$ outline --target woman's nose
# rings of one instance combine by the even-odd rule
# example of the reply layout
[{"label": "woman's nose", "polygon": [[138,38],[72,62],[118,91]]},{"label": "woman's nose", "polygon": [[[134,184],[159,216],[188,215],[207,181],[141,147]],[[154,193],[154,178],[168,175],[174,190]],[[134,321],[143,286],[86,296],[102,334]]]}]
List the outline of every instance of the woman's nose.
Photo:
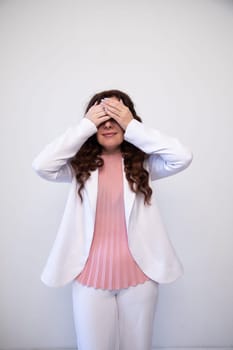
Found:
[{"label": "woman's nose", "polygon": [[111,128],[112,127],[113,121],[112,119],[108,119],[110,120],[105,121],[103,126],[106,128]]}]

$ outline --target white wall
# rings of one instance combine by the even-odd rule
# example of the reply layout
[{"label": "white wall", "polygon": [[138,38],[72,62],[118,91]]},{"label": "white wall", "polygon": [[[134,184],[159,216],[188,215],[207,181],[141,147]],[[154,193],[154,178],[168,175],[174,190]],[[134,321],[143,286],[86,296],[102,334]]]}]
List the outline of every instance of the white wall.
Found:
[{"label": "white wall", "polygon": [[154,345],[158,347],[232,346],[233,305],[232,202],[233,193],[232,182],[232,141],[233,15],[233,1],[154,1],[150,0],[90,1],[25,1],[0,1],[0,22],[1,124],[1,234],[0,252],[1,256],[0,321],[0,348],[28,348],[76,347],[72,316],[70,287],[55,289],[44,286],[40,280],[40,274],[48,255],[63,212],[69,185],[48,182],[36,176],[31,167],[32,160],[45,145],[69,126],[82,118],[85,104],[93,93],[102,89],[117,88],[128,92],[135,101],[137,110],[145,122],[172,135],[179,137],[193,151],[194,157],[192,165],[182,173],[157,182],[157,192],[162,214],[174,245],[185,267],[185,275],[175,283],[161,286],[155,325]]}]

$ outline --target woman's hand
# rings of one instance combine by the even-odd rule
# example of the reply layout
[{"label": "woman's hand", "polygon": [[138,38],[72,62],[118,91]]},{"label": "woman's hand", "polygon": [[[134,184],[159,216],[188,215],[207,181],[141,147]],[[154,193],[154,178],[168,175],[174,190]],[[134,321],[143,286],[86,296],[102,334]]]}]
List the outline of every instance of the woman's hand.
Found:
[{"label": "woman's hand", "polygon": [[129,123],[133,118],[133,116],[129,108],[126,106],[124,104],[121,100],[119,101],[115,99],[114,100],[110,98],[106,98],[102,100],[100,104],[104,109],[107,115],[112,118],[125,130],[127,127]]},{"label": "woman's hand", "polygon": [[86,114],[85,117],[93,122],[96,126],[97,127],[102,123],[110,119],[109,115],[106,112],[104,108],[101,104],[97,105],[97,101],[93,106],[92,105]]}]

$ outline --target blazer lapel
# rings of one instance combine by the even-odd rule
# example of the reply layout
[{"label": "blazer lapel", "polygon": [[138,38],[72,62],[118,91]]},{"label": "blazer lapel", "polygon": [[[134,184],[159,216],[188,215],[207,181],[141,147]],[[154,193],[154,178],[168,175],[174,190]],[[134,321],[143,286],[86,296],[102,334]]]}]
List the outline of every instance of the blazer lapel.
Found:
[{"label": "blazer lapel", "polygon": [[97,195],[98,189],[98,169],[92,172],[91,171],[91,175],[87,181],[85,185],[87,194],[90,204],[91,213],[93,218],[95,218],[96,210]]},{"label": "blazer lapel", "polygon": [[[130,189],[128,181],[126,178],[124,170],[123,169],[123,185],[124,199],[124,203],[125,215],[127,231],[128,231],[128,228],[130,215],[135,198],[136,194]],[[124,169],[124,165],[123,168]]]}]

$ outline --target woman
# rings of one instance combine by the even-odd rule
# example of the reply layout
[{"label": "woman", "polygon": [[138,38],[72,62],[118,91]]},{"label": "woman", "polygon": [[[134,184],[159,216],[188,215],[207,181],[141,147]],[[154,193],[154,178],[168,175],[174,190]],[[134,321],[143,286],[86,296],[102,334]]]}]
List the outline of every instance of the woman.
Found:
[{"label": "woman", "polygon": [[156,194],[152,187],[155,180],[175,174],[187,168],[192,160],[192,153],[178,139],[165,135],[160,131],[143,125],[134,108],[134,104],[127,94],[118,90],[107,90],[94,95],[88,105],[83,119],[45,147],[34,160],[32,166],[41,177],[51,181],[71,183],[67,202],[55,242],[42,275],[42,281],[49,286],[57,287],[72,282],[73,311],[79,350],[111,350],[115,349],[126,350],[150,350],[152,346],[153,323],[158,295],[158,287],[160,283],[169,283],[176,280],[183,272],[182,265],[167,235],[156,204]]}]

